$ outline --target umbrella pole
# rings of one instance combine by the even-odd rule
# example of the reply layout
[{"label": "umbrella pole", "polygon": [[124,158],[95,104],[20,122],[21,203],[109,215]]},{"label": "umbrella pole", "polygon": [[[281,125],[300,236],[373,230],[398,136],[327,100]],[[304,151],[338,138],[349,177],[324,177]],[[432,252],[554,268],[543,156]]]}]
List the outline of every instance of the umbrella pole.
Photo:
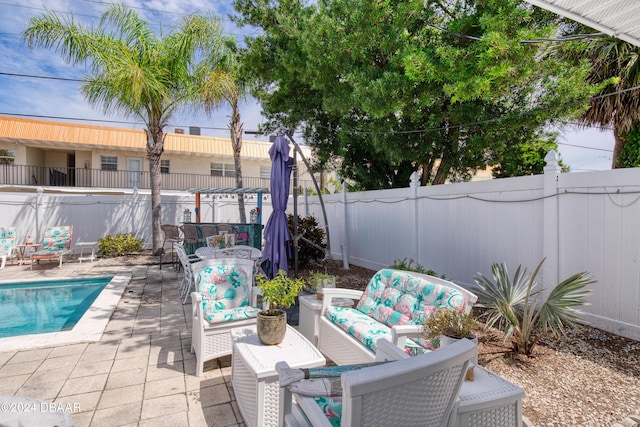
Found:
[{"label": "umbrella pole", "polygon": [[294,146],[294,153],[299,152],[301,156],[302,160],[305,164],[307,170],[310,174],[312,181],[317,192],[322,211],[325,227],[325,233],[327,242],[326,255],[331,260],[331,246],[330,241],[329,228],[326,211],[324,203],[322,196],[322,193],[313,173],[311,166],[302,152],[298,144],[294,139],[290,132],[286,132],[287,138],[291,141]]},{"label": "umbrella pole", "polygon": [[293,176],[293,198],[294,203],[293,224],[294,261],[294,278],[298,279],[298,221],[297,204],[298,182],[297,150],[294,148],[294,160],[292,168]]}]

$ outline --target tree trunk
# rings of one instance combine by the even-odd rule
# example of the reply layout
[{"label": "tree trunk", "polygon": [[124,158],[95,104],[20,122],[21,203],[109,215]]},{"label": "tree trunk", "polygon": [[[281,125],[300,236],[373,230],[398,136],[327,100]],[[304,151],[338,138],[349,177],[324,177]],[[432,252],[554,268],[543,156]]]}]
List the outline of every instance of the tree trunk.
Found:
[{"label": "tree trunk", "polygon": [[612,161],[612,169],[621,168],[625,167],[621,157],[626,141],[625,139],[621,137],[620,133],[617,126],[615,126],[614,133],[614,138],[615,142],[614,147]]},{"label": "tree trunk", "polygon": [[[241,164],[241,158],[242,138],[243,126],[238,108],[237,101],[232,103],[232,114],[230,126],[230,134],[232,143],[236,182],[236,188],[243,188],[243,184]],[[246,216],[244,200],[244,194],[238,194],[238,205],[240,220],[241,223],[246,223]]]},{"label": "tree trunk", "polygon": [[435,176],[433,180],[432,185],[440,185],[445,183],[448,175],[448,167],[444,158],[442,158],[439,165],[438,166]]},{"label": "tree trunk", "polygon": [[160,163],[163,146],[164,134],[161,127],[157,127],[156,129],[146,130],[147,138],[147,156],[149,161],[152,213],[152,253],[159,256],[162,252],[161,213],[161,188],[162,188]]}]

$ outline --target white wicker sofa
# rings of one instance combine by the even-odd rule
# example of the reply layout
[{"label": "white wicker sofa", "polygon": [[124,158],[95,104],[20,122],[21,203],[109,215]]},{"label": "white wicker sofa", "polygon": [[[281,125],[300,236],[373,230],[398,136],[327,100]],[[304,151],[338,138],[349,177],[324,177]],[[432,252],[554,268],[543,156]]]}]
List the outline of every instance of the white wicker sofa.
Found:
[{"label": "white wicker sofa", "polygon": [[[432,347],[431,343],[421,338],[407,338],[419,337],[425,320],[439,309],[445,308],[457,311],[470,311],[478,297],[462,287],[451,282],[432,276],[406,271],[387,269],[382,269],[372,277],[365,291],[337,288],[327,288],[323,290],[323,304],[319,325],[318,349],[327,357],[339,365],[366,363],[375,360],[377,338],[388,339],[411,355],[420,354]],[[350,298],[356,302],[355,307],[339,307],[331,305],[334,298]]]}]

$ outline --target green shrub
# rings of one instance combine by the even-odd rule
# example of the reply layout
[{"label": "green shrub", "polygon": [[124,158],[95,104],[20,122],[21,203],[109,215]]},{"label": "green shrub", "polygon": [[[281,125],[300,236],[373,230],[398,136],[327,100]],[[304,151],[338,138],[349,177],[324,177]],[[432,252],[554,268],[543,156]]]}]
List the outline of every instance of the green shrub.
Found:
[{"label": "green shrub", "polygon": [[[425,274],[437,277],[437,273],[431,269],[426,269],[418,263],[414,264],[414,260],[412,259],[407,260],[407,258],[404,258],[400,260],[398,259],[394,260],[394,264],[389,268],[393,269],[407,271],[411,271],[416,272],[421,274]],[[445,279],[444,275],[440,278]]]},{"label": "green shrub", "polygon": [[110,257],[123,256],[132,253],[141,251],[143,247],[143,239],[137,239],[131,234],[126,234],[119,232],[114,236],[108,235],[98,240],[99,252],[106,257]]},{"label": "green shrub", "polygon": [[[327,246],[325,242],[325,231],[319,227],[318,222],[315,217],[311,215],[303,218],[298,215],[298,235],[303,237],[298,242],[298,263],[299,267],[305,267],[309,265],[312,260],[315,261],[323,260],[325,256],[325,250]],[[290,242],[293,256],[293,214],[287,214],[289,228],[292,238]]]}]

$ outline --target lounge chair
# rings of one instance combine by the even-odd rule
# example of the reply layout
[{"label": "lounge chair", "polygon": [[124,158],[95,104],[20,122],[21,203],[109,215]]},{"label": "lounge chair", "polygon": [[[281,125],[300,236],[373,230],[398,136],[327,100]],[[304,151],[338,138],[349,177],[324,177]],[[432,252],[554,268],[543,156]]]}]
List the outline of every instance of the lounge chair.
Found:
[{"label": "lounge chair", "polygon": [[32,253],[30,259],[31,260],[30,269],[32,269],[34,261],[57,259],[59,259],[59,268],[61,268],[63,260],[63,256],[72,252],[71,250],[72,234],[73,226],[69,225],[70,226],[60,226],[48,227],[45,231],[43,241],[39,250]]},{"label": "lounge chair", "polygon": [[257,306],[258,289],[254,286],[253,271],[254,264],[252,260],[242,259],[222,258],[203,261],[193,264],[193,274],[195,279],[196,291],[191,293],[192,305],[192,345],[191,349],[196,355],[196,375],[201,377],[204,367],[204,361],[215,359],[232,353],[231,329],[256,324],[257,314],[260,310]]},{"label": "lounge chair", "polygon": [[15,227],[0,227],[0,257],[1,261],[0,268],[1,269],[5,268],[7,258],[17,258],[16,243],[16,231]]}]

